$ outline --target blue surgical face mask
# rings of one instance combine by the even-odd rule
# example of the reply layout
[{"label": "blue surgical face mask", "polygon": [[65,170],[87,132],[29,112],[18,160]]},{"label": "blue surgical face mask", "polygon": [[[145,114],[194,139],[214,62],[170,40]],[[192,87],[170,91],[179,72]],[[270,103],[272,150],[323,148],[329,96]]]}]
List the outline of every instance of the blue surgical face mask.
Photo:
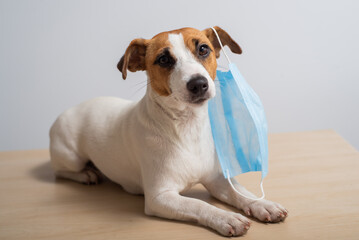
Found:
[{"label": "blue surgical face mask", "polygon": [[[268,153],[267,130],[267,124],[263,107],[259,98],[252,88],[250,87],[241,74],[235,64],[231,63],[225,52],[216,30],[212,28],[216,36],[229,63],[229,70],[226,72],[217,70],[217,75],[215,80],[216,92],[216,96],[209,101],[209,115],[214,142],[217,154],[224,176],[235,191],[244,197],[254,200],[264,199],[263,180],[268,172]],[[231,178],[240,174],[255,171],[262,171],[261,185],[262,195],[260,198],[252,198],[244,195],[236,190],[232,183]]]}]

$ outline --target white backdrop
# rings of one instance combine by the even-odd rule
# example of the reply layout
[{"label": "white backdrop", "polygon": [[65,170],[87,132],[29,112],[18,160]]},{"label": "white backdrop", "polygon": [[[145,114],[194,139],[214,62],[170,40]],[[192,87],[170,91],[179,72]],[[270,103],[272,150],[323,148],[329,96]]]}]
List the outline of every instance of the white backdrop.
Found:
[{"label": "white backdrop", "polygon": [[359,96],[359,1],[306,0],[216,1],[157,1],[126,1],[104,0],[100,1],[78,0],[45,1],[39,0],[24,1],[0,0],[0,150],[48,148],[48,131],[55,118],[64,110],[82,101],[98,96],[115,96],[137,100],[144,94],[145,76],[144,72],[130,73],[127,80],[123,81],[116,65],[130,41],[136,37],[150,38],[159,32],[189,26],[201,29],[217,25],[227,30],[243,49],[243,55],[229,55],[262,99],[267,115],[270,132],[300,131],[318,129],[334,129],[359,150]]}]

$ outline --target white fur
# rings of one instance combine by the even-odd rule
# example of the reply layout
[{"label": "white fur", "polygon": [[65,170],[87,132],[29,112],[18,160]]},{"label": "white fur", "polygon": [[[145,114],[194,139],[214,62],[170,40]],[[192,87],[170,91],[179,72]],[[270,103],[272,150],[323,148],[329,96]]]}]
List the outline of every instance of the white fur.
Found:
[{"label": "white fur", "polygon": [[[136,194],[145,194],[145,210],[146,214],[180,220],[195,221],[203,225],[208,226],[227,236],[235,236],[244,234],[249,229],[249,220],[240,214],[222,210],[200,200],[184,197],[179,194],[196,184],[201,182],[214,197],[238,208],[243,210],[246,214],[251,215],[263,221],[279,221],[285,218],[286,210],[278,204],[265,200],[254,202],[240,196],[232,190],[223,176],[216,156],[209,123],[207,101],[199,106],[186,102],[186,83],[193,74],[201,74],[209,80],[209,93],[211,97],[215,95],[214,85],[204,67],[197,61],[193,57],[183,42],[182,35],[169,34],[169,40],[172,45],[172,50],[178,61],[170,79],[170,86],[173,93],[167,97],[160,96],[149,87],[143,99],[137,103],[110,97],[97,98],[83,103],[64,112],[53,125],[50,131],[50,142],[51,162],[57,176],[67,178],[86,183],[97,181],[98,174],[92,169],[85,168],[86,164],[90,159],[101,172],[113,181],[121,185],[126,191]],[[236,187],[244,194],[255,197],[236,182]]]}]

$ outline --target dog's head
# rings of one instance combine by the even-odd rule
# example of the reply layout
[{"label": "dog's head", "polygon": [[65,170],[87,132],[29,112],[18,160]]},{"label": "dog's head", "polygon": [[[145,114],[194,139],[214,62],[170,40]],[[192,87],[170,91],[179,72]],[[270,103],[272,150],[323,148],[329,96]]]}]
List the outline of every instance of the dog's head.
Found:
[{"label": "dog's head", "polygon": [[[174,99],[188,104],[199,105],[215,95],[215,89],[213,81],[216,76],[216,71],[217,65],[216,58],[218,58],[221,48],[216,36],[211,27],[202,31],[191,28],[183,28],[181,29],[159,33],[151,39],[136,39],[131,42],[117,66],[122,73],[123,80],[127,78],[127,70],[132,72],[146,70],[149,78],[151,88],[160,96],[170,97]],[[233,52],[239,54],[242,52],[239,46],[229,35],[229,34],[219,27],[215,27],[218,34],[223,45],[227,45]]]}]

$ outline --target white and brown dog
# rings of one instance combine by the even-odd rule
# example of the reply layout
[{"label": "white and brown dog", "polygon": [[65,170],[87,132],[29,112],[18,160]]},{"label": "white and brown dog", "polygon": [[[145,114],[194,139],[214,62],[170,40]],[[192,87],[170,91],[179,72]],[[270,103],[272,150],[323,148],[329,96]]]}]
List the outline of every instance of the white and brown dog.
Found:
[{"label": "white and brown dog", "polygon": [[[68,110],[58,117],[50,132],[50,142],[51,162],[57,176],[85,183],[97,183],[99,175],[97,169],[89,165],[90,160],[105,176],[123,187],[129,193],[145,195],[145,213],[165,218],[196,222],[214,229],[225,236],[237,236],[245,234],[250,226],[250,221],[244,216],[238,213],[225,211],[200,200],[182,196],[181,193],[198,183],[202,183],[214,197],[241,210],[246,214],[265,222],[279,222],[286,218],[288,211],[279,204],[266,200],[255,201],[244,198],[234,191],[223,176],[216,155],[209,122],[207,100],[215,95],[214,81],[217,67],[216,60],[219,56],[220,46],[211,28],[201,31],[191,28],[184,28],[158,34],[151,39],[136,39],[131,42],[117,66],[125,80],[128,70],[133,72],[143,70],[147,72],[149,86],[145,95],[138,103],[111,97],[97,98],[83,103]],[[228,46],[233,53],[241,54],[241,47],[221,28],[215,27],[223,44]],[[235,187],[241,192],[252,197],[256,197],[236,182]]]}]

